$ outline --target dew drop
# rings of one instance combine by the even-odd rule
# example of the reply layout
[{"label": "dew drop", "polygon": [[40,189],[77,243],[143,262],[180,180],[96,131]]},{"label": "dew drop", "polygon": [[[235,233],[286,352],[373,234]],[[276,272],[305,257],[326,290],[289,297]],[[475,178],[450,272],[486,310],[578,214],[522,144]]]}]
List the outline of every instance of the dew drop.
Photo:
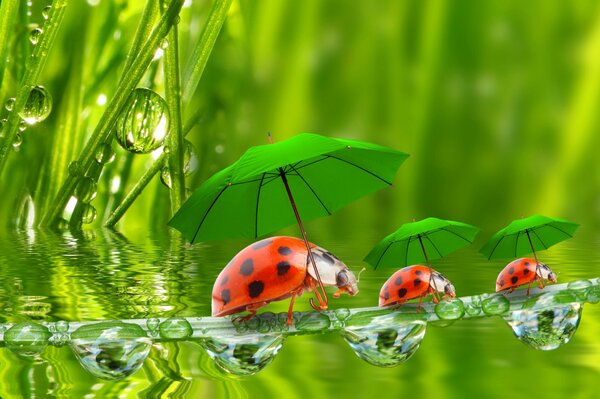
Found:
[{"label": "dew drop", "polygon": [[23,141],[22,135],[19,133],[17,133],[13,141],[12,145],[14,148],[18,148],[22,145]]},{"label": "dew drop", "polygon": [[394,367],[408,360],[418,349],[426,331],[426,322],[421,320],[405,321],[396,320],[393,314],[375,317],[368,325],[345,327],[343,334],[344,338],[354,351],[357,356],[370,364],[381,367]]},{"label": "dew drop", "polygon": [[161,146],[163,143],[167,134],[169,125],[168,110],[165,100],[153,91],[145,88],[136,88],[129,96],[123,110],[119,116],[115,126],[117,142],[126,150],[135,153],[149,153]]},{"label": "dew drop", "polygon": [[506,313],[510,307],[510,303],[508,299],[504,295],[500,294],[490,296],[482,301],[482,309],[485,314],[490,315],[498,315]]},{"label": "dew drop", "polygon": [[6,110],[10,112],[13,110],[16,100],[14,97],[6,100],[5,105]]},{"label": "dew drop", "polygon": [[454,299],[449,301],[443,300],[436,304],[435,308],[435,312],[438,317],[443,320],[455,320],[459,319],[463,317],[465,313],[465,307],[463,302],[459,299]]},{"label": "dew drop", "polygon": [[57,332],[64,333],[68,332],[69,328],[69,322],[62,320],[60,320],[55,323],[55,328]]},{"label": "dew drop", "polygon": [[331,320],[326,314],[319,312],[303,313],[299,320],[295,321],[294,324],[295,328],[300,331],[323,331],[329,328],[331,324]]},{"label": "dew drop", "polygon": [[588,288],[592,286],[592,282],[588,280],[576,280],[578,281],[573,281],[568,283],[567,288],[572,291],[577,295],[578,299],[583,301],[587,299],[587,296]]},{"label": "dew drop", "polygon": [[97,214],[96,208],[89,204],[82,204],[83,208],[81,220],[81,222],[85,224],[89,224],[93,222],[96,218]]},{"label": "dew drop", "polygon": [[146,320],[146,325],[149,331],[154,334],[155,336],[158,331],[160,320],[157,318],[150,318]]},{"label": "dew drop", "polygon": [[600,286],[598,285],[594,285],[586,289],[586,295],[587,301],[591,303],[596,304],[600,301]]},{"label": "dew drop", "polygon": [[159,46],[161,49],[165,49],[168,48],[169,43],[167,39],[162,39],[159,44]]},{"label": "dew drop", "polygon": [[[198,168],[199,162],[197,154],[197,151],[192,143],[188,140],[184,140],[184,163],[183,168],[185,177],[194,173]],[[166,187],[171,188],[171,183],[170,170],[166,162],[161,171],[161,181]],[[171,153],[168,150],[168,146],[163,148],[166,153]]]},{"label": "dew drop", "polygon": [[191,337],[193,333],[193,330],[190,324],[186,319],[182,318],[170,318],[159,324],[159,332],[161,337],[167,339],[181,339]]},{"label": "dew drop", "polygon": [[18,127],[19,131],[22,132],[26,130],[27,128],[27,123],[26,125],[25,121],[21,120]]},{"label": "dew drop", "polygon": [[29,38],[30,42],[34,45],[38,45],[37,44],[43,33],[42,29],[38,28],[35,28],[31,30],[29,34]]},{"label": "dew drop", "polygon": [[72,333],[70,345],[73,352],[85,369],[96,377],[106,380],[120,380],[132,374],[141,368],[150,351],[152,342],[146,335],[143,329],[138,325],[119,322],[106,322],[82,326]]},{"label": "dew drop", "polygon": [[3,132],[6,125],[8,121],[6,118],[2,118],[4,119],[0,119],[0,137],[3,137]]},{"label": "dew drop", "polygon": [[115,157],[115,153],[112,148],[112,146],[108,143],[104,143],[99,146],[95,157],[97,162],[101,164],[105,164],[109,163],[113,161]]},{"label": "dew drop", "polygon": [[97,183],[92,178],[88,177],[82,177],[79,181],[75,189],[74,193],[76,198],[80,201],[84,203],[88,203],[93,200],[96,196],[97,192]]},{"label": "dew drop", "polygon": [[30,91],[23,109],[19,113],[19,115],[27,124],[32,125],[42,121],[46,119],[52,110],[52,99],[48,91],[42,86],[35,86]]},{"label": "dew drop", "polygon": [[161,181],[166,187],[170,189],[172,185],[169,166],[165,165],[161,170],[161,174],[160,175]]},{"label": "dew drop", "polygon": [[42,15],[45,20],[47,20],[49,17],[50,13],[52,9],[52,7],[53,6],[49,5],[45,7],[44,8],[42,11]]},{"label": "dew drop", "polygon": [[255,374],[263,369],[274,360],[284,341],[284,337],[277,335],[252,334],[253,335],[221,337],[212,337],[205,340],[201,344],[217,365],[227,372],[239,376],[247,376]]},{"label": "dew drop", "polygon": [[68,170],[70,175],[76,177],[82,175],[82,171],[78,161],[71,161],[68,166]]},{"label": "dew drop", "polygon": [[22,322],[14,325],[4,333],[4,338],[7,348],[18,355],[26,357],[32,357],[41,353],[46,347],[51,336],[50,332],[45,326],[30,322]]}]

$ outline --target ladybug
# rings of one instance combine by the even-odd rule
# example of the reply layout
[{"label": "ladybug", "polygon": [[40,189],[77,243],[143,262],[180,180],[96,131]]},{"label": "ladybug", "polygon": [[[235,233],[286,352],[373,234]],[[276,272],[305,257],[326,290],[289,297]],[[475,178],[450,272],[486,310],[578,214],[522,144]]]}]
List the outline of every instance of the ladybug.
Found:
[{"label": "ladybug", "polygon": [[440,273],[430,267],[421,265],[413,265],[401,269],[395,272],[384,284],[380,290],[379,299],[379,306],[400,305],[405,302],[413,299],[420,298],[417,310],[419,313],[423,297],[433,293],[433,302],[438,304],[439,298],[434,294],[439,293],[444,293],[443,298],[453,298],[456,296],[454,287],[450,281]]},{"label": "ladybug", "polygon": [[543,280],[547,280],[555,284],[558,276],[546,265],[534,259],[528,258],[520,258],[509,263],[500,273],[496,281],[496,292],[505,291],[509,293],[513,292],[516,288],[522,285],[529,284],[527,291],[527,295],[529,295],[529,291],[532,283],[538,281],[540,288],[543,288]]},{"label": "ladybug", "polygon": [[[295,237],[280,236],[265,239],[254,243],[241,250],[225,267],[216,279],[212,293],[212,316],[219,317],[249,310],[250,314],[242,319],[248,319],[255,315],[258,309],[266,306],[269,302],[282,300],[291,297],[287,323],[291,326],[293,305],[296,297],[307,291],[314,290],[318,283],[312,266],[309,262],[308,252],[304,241]],[[311,243],[311,249],[321,280],[325,286],[335,286],[339,289],[333,296],[337,299],[344,291],[353,297],[358,293],[357,281],[354,275],[343,262],[330,252]]]}]

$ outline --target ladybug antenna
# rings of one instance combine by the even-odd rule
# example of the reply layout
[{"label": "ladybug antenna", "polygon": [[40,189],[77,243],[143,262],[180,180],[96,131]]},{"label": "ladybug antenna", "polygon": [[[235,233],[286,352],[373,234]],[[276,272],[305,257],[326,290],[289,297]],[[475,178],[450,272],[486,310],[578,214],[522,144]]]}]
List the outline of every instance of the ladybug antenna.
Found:
[{"label": "ladybug antenna", "polygon": [[359,271],[357,279],[357,281],[355,282],[359,283],[361,274],[363,273],[361,272],[363,272],[367,269],[364,267]]}]

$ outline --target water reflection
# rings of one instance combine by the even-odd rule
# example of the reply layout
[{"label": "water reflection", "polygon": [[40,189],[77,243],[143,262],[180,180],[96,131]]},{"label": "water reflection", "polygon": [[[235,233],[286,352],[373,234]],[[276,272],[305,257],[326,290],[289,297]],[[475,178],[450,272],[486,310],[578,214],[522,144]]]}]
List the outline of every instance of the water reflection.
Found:
[{"label": "water reflection", "polygon": [[240,376],[247,376],[255,374],[263,369],[273,361],[278,352],[281,348],[285,339],[280,335],[257,335],[236,336],[215,338],[209,338],[203,341],[202,345],[212,359],[225,371],[232,374]]},{"label": "water reflection", "polygon": [[518,339],[527,345],[538,350],[553,350],[569,342],[579,325],[584,304],[577,302],[577,292],[566,290],[558,292],[548,292],[531,299],[525,303],[525,309],[511,311],[505,319]]},{"label": "water reflection", "polygon": [[417,351],[426,331],[426,322],[422,320],[405,321],[400,319],[394,314],[375,316],[368,325],[347,325],[343,331],[343,337],[352,348],[358,357],[373,365],[381,367],[391,367],[396,366],[406,361]]},{"label": "water reflection", "polygon": [[136,325],[116,322],[98,323],[81,327],[72,333],[71,348],[83,367],[96,377],[107,380],[120,380],[139,370],[150,351],[152,341],[146,335],[143,329]]}]

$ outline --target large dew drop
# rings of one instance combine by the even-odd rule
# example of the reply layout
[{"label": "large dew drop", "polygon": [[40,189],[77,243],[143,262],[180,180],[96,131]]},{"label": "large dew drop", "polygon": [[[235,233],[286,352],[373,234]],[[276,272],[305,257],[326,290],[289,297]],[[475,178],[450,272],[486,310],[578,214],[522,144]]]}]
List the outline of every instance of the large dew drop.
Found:
[{"label": "large dew drop", "polygon": [[209,338],[202,342],[202,345],[209,355],[216,363],[220,367],[227,372],[239,376],[247,376],[255,374],[263,369],[272,362],[275,357],[282,346],[285,338],[279,335],[251,334],[253,335],[234,336],[219,338]]},{"label": "large dew drop", "polygon": [[[188,176],[195,172],[198,168],[198,158],[196,149],[190,141],[184,139],[184,164],[183,168],[185,176]],[[167,164],[161,169],[161,181],[166,187],[171,188],[171,184],[170,171]]]},{"label": "large dew drop", "polygon": [[135,153],[149,153],[160,147],[163,143],[168,132],[169,126],[169,122],[167,105],[164,99],[153,91],[145,88],[137,88],[130,94],[124,107],[115,125],[116,134],[116,138],[119,144],[126,150]]},{"label": "large dew drop", "polygon": [[392,314],[374,317],[368,325],[354,326],[348,326],[344,329],[343,336],[346,341],[352,348],[358,357],[373,365],[381,367],[394,367],[408,360],[418,349],[426,331],[426,322],[421,320],[399,320]]},{"label": "large dew drop", "polygon": [[526,309],[512,311],[505,319],[518,339],[527,345],[538,350],[553,350],[570,341],[579,324],[583,306],[578,301],[574,293],[564,292],[549,292],[531,300],[526,303]]},{"label": "large dew drop", "polygon": [[448,301],[444,300],[440,301],[435,307],[435,312],[438,317],[443,320],[455,320],[459,319],[463,317],[465,313],[465,307],[463,302],[459,299],[453,299]]},{"label": "large dew drop", "polygon": [[27,100],[22,110],[19,111],[19,115],[23,120],[23,121],[29,125],[33,125],[46,119],[52,110],[52,100],[48,91],[42,86],[34,86],[29,93]]},{"label": "large dew drop", "polygon": [[107,322],[83,326],[78,329],[71,334],[71,348],[83,367],[95,377],[107,380],[120,380],[139,370],[150,351],[152,342],[146,335],[143,329],[137,325],[118,322]]},{"label": "large dew drop", "polygon": [[192,336],[193,330],[190,324],[186,319],[182,318],[170,318],[161,323],[158,327],[159,331],[161,337],[167,339],[182,339],[187,338]]},{"label": "large dew drop", "polygon": [[7,348],[18,355],[26,357],[33,357],[39,354],[45,349],[52,334],[50,332],[45,326],[30,322],[22,322],[14,325],[4,333],[4,338]]}]

